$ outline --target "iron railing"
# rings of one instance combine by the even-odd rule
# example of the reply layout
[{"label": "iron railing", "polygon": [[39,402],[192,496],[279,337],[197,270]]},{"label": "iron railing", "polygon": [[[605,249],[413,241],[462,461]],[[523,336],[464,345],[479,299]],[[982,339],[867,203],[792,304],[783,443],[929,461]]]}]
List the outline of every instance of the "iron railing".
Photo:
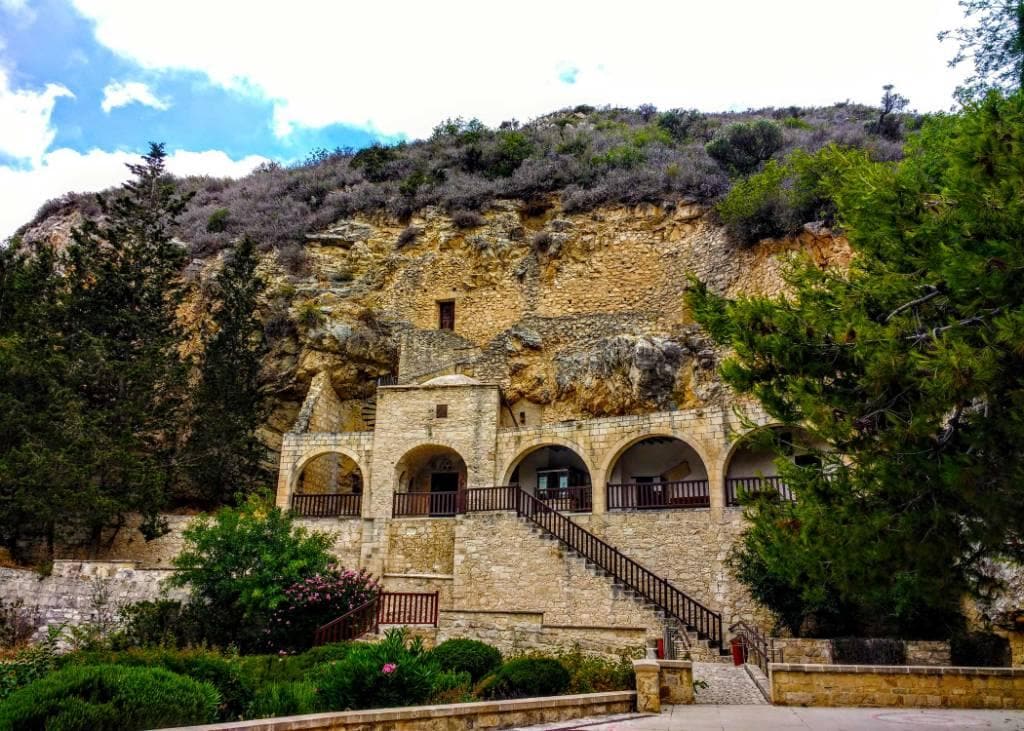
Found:
[{"label": "iron railing", "polygon": [[768,477],[750,477],[726,478],[726,503],[730,506],[738,506],[745,497],[765,493],[777,493],[781,501],[795,501],[792,491],[780,476],[770,476]]},{"label": "iron railing", "polygon": [[720,646],[722,642],[722,619],[720,614],[711,610],[584,528],[532,495],[519,490],[517,514],[538,526],[559,540],[582,557],[599,567],[620,583],[645,597],[670,616]]},{"label": "iron railing", "polygon": [[384,387],[398,385],[398,375],[387,375],[385,376],[379,376],[377,379],[377,383],[378,387]]},{"label": "iron railing", "polygon": [[317,629],[314,636],[314,646],[330,643],[354,640],[367,634],[377,632],[381,624],[408,625],[437,625],[439,605],[439,593],[410,593],[380,592],[366,602]]},{"label": "iron railing", "polygon": [[564,512],[591,512],[593,508],[592,487],[588,485],[584,486],[537,488],[536,497],[550,507],[556,510]]},{"label": "iron railing", "polygon": [[744,661],[757,665],[767,677],[769,663],[783,661],[781,648],[775,649],[770,640],[755,627],[741,621],[729,627],[729,631],[733,633],[740,640],[743,651]]},{"label": "iron railing", "polygon": [[710,494],[709,481],[705,479],[663,482],[657,483],[627,483],[607,485],[608,510],[679,509],[705,508],[710,506]]},{"label": "iron railing", "polygon": [[334,517],[338,516],[357,517],[361,515],[361,494],[317,494],[297,493],[292,496],[292,512],[301,517]]}]

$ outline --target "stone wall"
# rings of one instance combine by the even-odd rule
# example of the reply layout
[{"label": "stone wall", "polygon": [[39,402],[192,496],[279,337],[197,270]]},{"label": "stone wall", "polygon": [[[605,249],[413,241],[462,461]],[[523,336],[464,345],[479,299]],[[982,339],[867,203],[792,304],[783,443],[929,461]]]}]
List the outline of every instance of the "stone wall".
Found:
[{"label": "stone wall", "polygon": [[362,532],[363,528],[361,520],[350,518],[301,518],[294,521],[299,525],[311,530],[332,534],[333,539],[330,550],[342,567],[356,570],[363,567],[361,560]]},{"label": "stone wall", "polygon": [[454,573],[454,608],[461,610],[526,611],[543,613],[545,624],[555,625],[645,628],[651,637],[660,636],[663,624],[659,617],[605,577],[588,568],[583,560],[567,554],[557,541],[547,540],[532,532],[524,522],[512,513],[480,513],[456,518]]},{"label": "stone wall", "polygon": [[455,520],[440,518],[407,518],[391,520],[388,525],[389,539],[385,565],[385,574],[440,574],[449,575],[453,573],[455,541]]},{"label": "stone wall", "polygon": [[[788,664],[817,664],[830,665],[835,664],[832,639],[800,638],[771,638],[772,647],[782,653],[775,657]],[[912,641],[904,641],[907,666],[929,666],[942,667],[951,665],[950,645],[949,641]]]},{"label": "stone wall", "polygon": [[781,705],[814,706],[989,708],[1000,709],[1024,709],[1024,669],[1000,668],[812,665],[778,663],[769,665],[773,704]]},{"label": "stone wall", "polygon": [[140,601],[157,599],[164,595],[169,598],[182,599],[186,596],[183,590],[164,591],[163,583],[174,571],[159,569],[144,569],[131,562],[56,560],[51,575],[44,577],[34,571],[18,569],[0,568],[0,600],[6,603],[22,602],[23,606],[38,608],[40,618],[39,635],[45,634],[46,626],[63,624],[75,625],[95,620],[101,612],[114,617],[119,606]]},{"label": "stone wall", "polygon": [[472,638],[494,645],[506,656],[533,650],[549,651],[560,648],[566,650],[577,648],[584,652],[608,657],[635,656],[643,651],[648,634],[646,628],[561,626],[544,624],[544,614],[540,612],[514,611],[446,610],[440,612],[437,638],[439,642],[452,638]]}]

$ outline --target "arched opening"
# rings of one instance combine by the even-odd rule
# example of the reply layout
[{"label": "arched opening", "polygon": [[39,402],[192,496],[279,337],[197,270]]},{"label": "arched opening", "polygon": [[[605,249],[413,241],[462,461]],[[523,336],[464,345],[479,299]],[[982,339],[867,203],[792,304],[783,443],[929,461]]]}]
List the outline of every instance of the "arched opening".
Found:
[{"label": "arched opening", "polygon": [[611,467],[608,478],[608,510],[675,509],[710,507],[710,489],[706,465],[693,447],[680,439],[668,436],[650,436],[637,441],[622,451]]},{"label": "arched opening", "polygon": [[557,510],[567,512],[590,512],[592,508],[592,488],[590,471],[581,456],[568,446],[550,444],[533,448],[519,458],[512,469],[509,484],[517,486]]},{"label": "arched opening", "polygon": [[466,487],[467,471],[465,461],[453,448],[437,445],[423,445],[410,450],[396,465],[396,490],[393,505],[393,516],[451,516],[457,513],[457,492]]},{"label": "arched opening", "polygon": [[296,481],[296,490],[292,499],[292,510],[300,516],[310,517],[359,516],[361,512],[361,499],[364,483],[362,473],[357,463],[347,455],[336,452],[328,452],[314,457],[303,464]]},{"label": "arched opening", "polygon": [[782,500],[792,501],[796,498],[779,473],[777,461],[781,457],[799,466],[821,465],[821,460],[810,437],[801,429],[774,426],[756,430],[742,437],[733,448],[726,467],[726,505],[733,506],[741,504],[744,496],[762,493],[775,493]]}]

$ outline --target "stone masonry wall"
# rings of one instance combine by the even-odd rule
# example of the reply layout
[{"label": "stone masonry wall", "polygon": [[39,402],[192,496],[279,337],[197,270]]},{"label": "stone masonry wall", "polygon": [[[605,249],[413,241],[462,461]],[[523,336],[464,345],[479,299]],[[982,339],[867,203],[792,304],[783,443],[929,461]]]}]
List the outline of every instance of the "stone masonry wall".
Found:
[{"label": "stone masonry wall", "polygon": [[458,610],[525,611],[542,613],[546,625],[644,628],[652,638],[661,635],[662,621],[653,611],[645,607],[603,576],[588,570],[581,559],[567,555],[558,542],[543,539],[513,514],[501,513],[482,513],[456,518],[454,574],[454,608]]},{"label": "stone masonry wall", "polygon": [[389,524],[389,543],[386,557],[385,574],[442,574],[451,575],[453,571],[455,540],[455,521],[451,519],[412,518],[391,520]]},{"label": "stone masonry wall", "polygon": [[1012,668],[917,667],[897,666],[835,666],[781,663],[770,665],[772,702],[779,705],[812,706],[991,708],[998,709],[1024,709],[1024,669]]}]

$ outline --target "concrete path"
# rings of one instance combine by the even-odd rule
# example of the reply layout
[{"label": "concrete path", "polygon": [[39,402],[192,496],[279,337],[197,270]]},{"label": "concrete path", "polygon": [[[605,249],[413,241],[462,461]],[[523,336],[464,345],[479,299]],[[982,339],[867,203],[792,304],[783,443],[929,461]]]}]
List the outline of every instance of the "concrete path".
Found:
[{"label": "concrete path", "polygon": [[660,715],[625,715],[527,727],[529,731],[770,731],[778,729],[786,731],[906,731],[968,729],[1024,730],[1024,711],[891,709],[867,708],[795,708],[772,706],[691,705],[666,707]]},{"label": "concrete path", "polygon": [[[743,667],[730,664],[693,662],[693,669],[695,700],[695,704],[734,705],[766,705],[767,701]],[[707,685],[706,689],[697,681],[704,681]]]}]

